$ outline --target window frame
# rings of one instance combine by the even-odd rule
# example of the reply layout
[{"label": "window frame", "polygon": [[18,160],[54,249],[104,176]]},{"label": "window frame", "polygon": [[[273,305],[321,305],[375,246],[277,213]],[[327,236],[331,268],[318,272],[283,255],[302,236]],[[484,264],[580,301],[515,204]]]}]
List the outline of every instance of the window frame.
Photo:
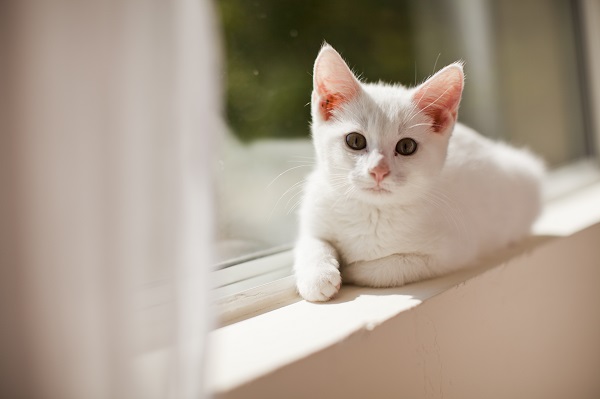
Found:
[{"label": "window frame", "polygon": [[[213,297],[219,320],[219,326],[227,325],[282,306],[302,300],[297,294],[293,274],[293,244],[268,250],[219,264],[213,274]],[[590,150],[589,156],[578,159],[564,166],[551,170],[544,181],[544,199],[545,205],[551,204],[565,196],[600,182],[600,71],[600,51],[600,46],[594,47],[594,37],[600,37],[600,4],[592,0],[579,0],[574,3],[575,25],[580,27],[576,37],[578,49],[578,64],[581,69],[582,100],[584,104],[584,123]]]}]

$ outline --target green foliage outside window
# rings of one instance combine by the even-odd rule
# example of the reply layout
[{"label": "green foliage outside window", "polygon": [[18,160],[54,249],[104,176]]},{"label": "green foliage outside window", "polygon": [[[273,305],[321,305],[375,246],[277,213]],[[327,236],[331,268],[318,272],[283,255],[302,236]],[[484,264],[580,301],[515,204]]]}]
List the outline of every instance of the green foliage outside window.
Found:
[{"label": "green foliage outside window", "polygon": [[383,0],[355,1],[333,0],[324,1],[308,0],[277,1],[219,0],[216,5],[220,13],[226,51],[226,119],[233,132],[244,141],[269,137],[288,138],[309,136],[310,96],[312,88],[312,66],[322,42],[327,41],[336,48],[355,70],[368,80],[413,83],[415,79],[415,60],[414,43],[411,39],[411,17],[410,2]]}]

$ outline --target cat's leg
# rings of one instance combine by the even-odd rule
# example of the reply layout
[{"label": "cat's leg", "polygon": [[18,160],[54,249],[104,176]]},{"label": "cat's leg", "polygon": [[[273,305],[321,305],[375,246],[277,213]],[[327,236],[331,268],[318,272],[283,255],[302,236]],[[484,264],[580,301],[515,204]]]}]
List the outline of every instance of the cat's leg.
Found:
[{"label": "cat's leg", "polygon": [[330,299],[339,291],[341,284],[341,276],[339,270],[339,264],[337,252],[333,246],[327,242],[313,237],[303,237],[298,242],[295,249],[295,261],[294,266],[297,288],[300,295],[305,299],[309,301],[326,301]]},{"label": "cat's leg", "polygon": [[397,287],[409,283],[429,278],[434,276],[433,269],[431,264],[432,260],[430,256],[422,254],[393,254],[383,258],[367,261],[359,261],[342,266],[342,276],[345,283],[352,283],[358,285],[374,287]]}]

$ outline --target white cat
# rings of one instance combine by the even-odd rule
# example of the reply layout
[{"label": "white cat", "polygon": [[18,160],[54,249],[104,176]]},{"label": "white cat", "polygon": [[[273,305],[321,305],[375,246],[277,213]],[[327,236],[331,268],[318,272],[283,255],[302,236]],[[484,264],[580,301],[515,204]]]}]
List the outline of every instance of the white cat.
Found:
[{"label": "white cat", "polygon": [[442,69],[418,87],[408,88],[398,85],[360,83],[336,51],[326,43],[315,61],[312,100],[312,135],[317,157],[316,168],[308,180],[300,213],[300,234],[295,250],[295,275],[299,294],[309,301],[327,301],[337,293],[342,282],[375,287],[397,286],[442,274],[469,265],[480,255],[505,246],[528,235],[541,207],[541,182],[544,172],[543,163],[531,154],[485,138],[469,128],[456,122],[464,81],[462,63],[454,63]]}]

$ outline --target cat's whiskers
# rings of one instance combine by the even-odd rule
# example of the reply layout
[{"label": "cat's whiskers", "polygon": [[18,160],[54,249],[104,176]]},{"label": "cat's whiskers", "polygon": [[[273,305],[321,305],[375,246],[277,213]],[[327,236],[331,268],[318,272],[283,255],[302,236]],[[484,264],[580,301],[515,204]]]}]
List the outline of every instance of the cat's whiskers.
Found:
[{"label": "cat's whiskers", "polygon": [[420,108],[420,112],[423,112],[428,108],[436,104],[438,100],[440,100],[451,88],[452,87],[447,87],[446,90],[432,102],[430,103],[425,107],[421,109]]},{"label": "cat's whiskers", "polygon": [[299,165],[289,168],[281,173],[270,182],[266,187],[267,188],[268,188],[272,185],[282,176],[292,171],[293,170],[304,167],[314,166],[312,165]]},{"label": "cat's whiskers", "polygon": [[[432,85],[428,85],[425,90],[416,103],[413,102],[411,105],[411,109],[409,110],[408,119],[405,123],[409,123],[415,117],[423,112],[426,107],[423,109],[419,109],[416,104],[420,102],[427,94],[431,86]],[[438,53],[438,55],[436,58],[431,76],[433,76],[441,53]],[[416,84],[416,63],[415,65],[415,86]],[[434,102],[438,100],[442,96],[447,92],[445,92],[439,97]]]},{"label": "cat's whiskers", "polygon": [[297,189],[295,188],[300,188],[299,192],[303,191],[304,184],[306,183],[306,179],[302,179],[294,184],[285,191],[279,198],[276,202],[271,211],[268,218],[268,221],[270,221],[272,217],[274,212],[277,208],[282,199],[292,190]]},{"label": "cat's whiskers", "polygon": [[331,169],[336,170],[347,171],[351,171],[352,169],[350,168],[338,166],[330,166]]},{"label": "cat's whiskers", "polygon": [[428,91],[431,86],[427,86],[425,90],[417,102],[414,102],[414,101],[410,104],[410,108],[408,114],[406,123],[410,122],[415,116],[421,113],[421,110],[417,107],[417,103],[421,101],[424,98]]},{"label": "cat's whiskers", "polygon": [[347,174],[345,173],[330,173],[329,176],[332,177],[347,178]]},{"label": "cat's whiskers", "polygon": [[[432,105],[440,99],[447,92],[449,88],[437,98],[434,102],[430,104],[426,107],[422,109],[418,109],[417,105],[427,94],[429,90],[432,86],[428,85],[425,89],[422,95],[420,96],[418,101],[412,103],[409,110],[406,122],[404,123],[410,123],[415,117],[423,112],[427,108]],[[441,55],[439,52],[436,58],[432,72],[432,73],[426,80],[426,81],[434,75],[437,63]],[[415,65],[415,86],[416,84],[416,63]]]},{"label": "cat's whiskers", "polygon": [[295,202],[293,206],[286,212],[286,215],[290,215],[302,202],[302,198],[299,199],[299,200]]},{"label": "cat's whiskers", "polygon": [[337,190],[344,187],[349,185],[350,184],[346,176],[345,175],[343,176],[331,176],[329,180],[330,186],[332,189]]},{"label": "cat's whiskers", "polygon": [[406,117],[406,121],[403,123],[407,124],[411,122],[417,114],[419,114],[420,111],[415,104],[411,104],[408,112]]},{"label": "cat's whiskers", "polygon": [[[419,103],[427,94],[431,86],[432,85],[428,85],[423,93],[420,97],[418,101],[411,104],[411,109],[409,112],[408,119],[405,123],[409,123],[413,118],[422,113],[425,109],[439,100],[449,89],[448,87],[434,102],[430,104],[426,107],[422,109],[417,108],[417,103]],[[441,53],[440,53],[436,59],[433,70],[434,71],[437,64],[437,62]],[[433,74],[429,77],[433,76]]]},{"label": "cat's whiskers", "polygon": [[415,124],[405,128],[402,129],[406,131],[415,127],[421,126],[425,126],[432,127],[430,126],[438,127],[442,126],[437,124],[431,123],[419,123]]},{"label": "cat's whiskers", "polygon": [[345,181],[347,180],[347,176],[345,175],[330,175],[329,177],[329,181],[335,182],[336,181]]},{"label": "cat's whiskers", "polygon": [[[284,207],[284,209],[289,209],[289,205],[292,200],[305,192],[304,191],[305,182],[303,182],[303,184],[300,190],[299,190],[289,198]],[[302,198],[303,197],[300,197],[300,201]],[[286,213],[289,214],[289,212]]]},{"label": "cat's whiskers", "polygon": [[345,200],[346,203],[350,198],[351,194],[353,194],[357,189],[357,187],[353,185],[351,185],[346,191],[344,194]]},{"label": "cat's whiskers", "polygon": [[[294,211],[302,202],[303,198],[302,196],[294,202],[292,206],[289,208],[290,203],[301,194],[304,192],[304,187],[306,183],[306,179],[301,180],[303,181],[298,182],[291,187],[287,190],[282,195],[275,205],[272,212],[272,214],[278,204],[285,195],[295,188],[301,188],[297,192],[292,195],[287,201],[284,208],[287,208],[286,215],[288,215]],[[348,178],[346,173],[332,173],[330,176],[331,189],[336,190],[340,190],[350,185]],[[334,167],[333,170],[350,171],[350,169],[337,167]],[[299,186],[300,183],[303,186]]]},{"label": "cat's whiskers", "polygon": [[413,69],[415,69],[414,74],[414,84],[416,87],[417,81],[417,61],[415,60],[414,64],[415,68]]},{"label": "cat's whiskers", "polygon": [[349,183],[343,180],[340,180],[336,182],[332,182],[329,187],[334,191],[339,191],[346,188],[348,185],[349,187]]},{"label": "cat's whiskers", "polygon": [[356,188],[356,187],[352,185],[348,185],[349,187],[347,188],[345,192],[338,196],[331,209],[335,209],[338,204],[340,200],[344,199],[344,202],[341,204],[344,204],[349,200],[350,196]]},{"label": "cat's whiskers", "polygon": [[[330,177],[334,177],[347,178],[348,174],[346,173],[330,172],[329,175]],[[345,169],[337,168],[333,168],[334,170],[338,169],[344,171],[342,172],[353,171],[350,169]]]},{"label": "cat's whiskers", "polygon": [[[449,87],[433,101],[426,106],[422,108],[417,108],[414,104],[413,108],[417,109],[417,112],[410,116],[406,123],[408,123],[413,120],[412,119],[418,115],[423,113],[430,107],[436,104],[451,88],[452,87]],[[428,86],[424,94],[421,96],[418,102],[420,102],[423,97],[427,94],[425,93],[429,90]]]},{"label": "cat's whiskers", "polygon": [[435,72],[436,67],[438,62],[441,55],[441,53],[438,53],[438,54],[434,63],[434,65],[432,71],[432,75],[431,75],[432,77]]}]

